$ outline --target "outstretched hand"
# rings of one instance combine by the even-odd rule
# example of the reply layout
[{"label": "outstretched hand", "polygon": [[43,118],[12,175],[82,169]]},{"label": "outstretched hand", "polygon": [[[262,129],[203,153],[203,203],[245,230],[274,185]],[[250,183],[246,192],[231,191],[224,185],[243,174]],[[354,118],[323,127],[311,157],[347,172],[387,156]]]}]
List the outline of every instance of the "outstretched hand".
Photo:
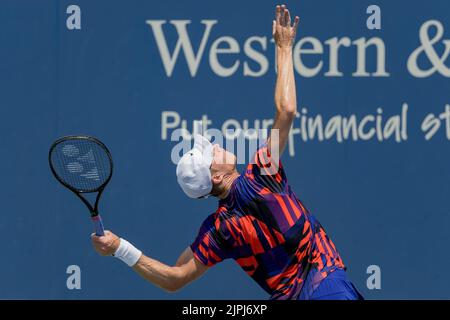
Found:
[{"label": "outstretched hand", "polygon": [[280,6],[278,4],[276,7],[275,19],[273,22],[273,28],[272,32],[276,45],[281,48],[291,48],[294,42],[296,35],[299,19],[298,15],[295,17],[293,25],[291,25],[291,18],[289,10],[287,9],[285,5]]}]

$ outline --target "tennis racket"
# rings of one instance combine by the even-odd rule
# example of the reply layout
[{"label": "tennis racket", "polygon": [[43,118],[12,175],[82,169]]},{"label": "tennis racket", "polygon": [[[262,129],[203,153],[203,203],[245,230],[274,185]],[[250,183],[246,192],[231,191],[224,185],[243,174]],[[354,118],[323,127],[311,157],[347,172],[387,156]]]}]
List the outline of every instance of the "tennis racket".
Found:
[{"label": "tennis racket", "polygon": [[[104,229],[101,217],[98,212],[98,207],[99,201],[104,189],[111,178],[113,170],[113,164],[111,154],[105,145],[95,138],[88,136],[67,136],[59,139],[52,144],[49,153],[49,162],[51,170],[56,179],[64,186],[76,194],[89,209],[94,226],[95,232],[97,236],[104,236]],[[98,192],[93,206],[82,194],[94,193]]]}]

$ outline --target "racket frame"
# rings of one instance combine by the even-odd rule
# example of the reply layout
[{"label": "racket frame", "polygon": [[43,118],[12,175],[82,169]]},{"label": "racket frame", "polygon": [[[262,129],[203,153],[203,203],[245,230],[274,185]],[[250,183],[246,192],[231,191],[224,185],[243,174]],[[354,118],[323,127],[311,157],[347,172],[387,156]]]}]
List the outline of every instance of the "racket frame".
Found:
[{"label": "racket frame", "polygon": [[[50,168],[55,178],[65,187],[77,195],[77,196],[86,206],[90,210],[91,218],[95,226],[96,234],[100,236],[104,235],[104,230],[101,218],[98,212],[98,206],[100,198],[106,186],[109,182],[112,176],[113,172],[113,163],[111,154],[108,148],[102,142],[95,138],[90,136],[82,135],[71,135],[67,136],[64,136],[58,139],[54,142],[50,148],[48,158]],[[51,156],[53,151],[57,145],[61,143],[70,140],[88,140],[93,142],[99,145],[104,150],[108,157],[110,164],[110,172],[108,177],[103,184],[101,184],[98,188],[91,190],[80,190],[73,187],[65,182],[59,177],[54,168],[52,163]],[[93,207],[91,204],[82,194],[94,193],[97,192],[96,199]]]}]

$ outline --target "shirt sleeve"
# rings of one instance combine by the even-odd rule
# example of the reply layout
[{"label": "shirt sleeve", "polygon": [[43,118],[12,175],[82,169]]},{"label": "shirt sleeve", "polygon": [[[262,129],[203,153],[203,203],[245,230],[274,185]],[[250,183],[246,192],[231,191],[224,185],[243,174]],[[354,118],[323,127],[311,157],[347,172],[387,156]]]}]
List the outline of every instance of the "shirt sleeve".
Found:
[{"label": "shirt sleeve", "polygon": [[208,217],[202,224],[195,240],[190,247],[195,257],[206,266],[212,266],[230,257],[229,254],[229,245],[227,240],[229,239],[229,231],[224,223],[221,223],[220,218],[215,214]]},{"label": "shirt sleeve", "polygon": [[282,164],[280,159],[273,159],[271,155],[270,151],[266,144],[264,144],[256,151],[253,157],[252,161],[248,166],[246,172],[246,177],[253,180],[263,187],[268,189],[269,191],[281,193],[285,189],[287,182],[286,175]]}]

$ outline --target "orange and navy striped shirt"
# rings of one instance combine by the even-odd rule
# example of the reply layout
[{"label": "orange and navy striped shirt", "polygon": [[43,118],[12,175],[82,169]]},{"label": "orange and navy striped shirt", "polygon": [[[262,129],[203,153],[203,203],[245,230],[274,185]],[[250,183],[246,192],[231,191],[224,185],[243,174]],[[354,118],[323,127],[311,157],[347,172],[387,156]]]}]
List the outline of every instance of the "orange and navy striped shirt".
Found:
[{"label": "orange and navy striped shirt", "polygon": [[204,221],[196,238],[191,247],[195,257],[205,265],[212,266],[225,259],[231,258],[269,294],[271,299],[292,299],[307,298],[327,275],[337,269],[346,269],[335,246],[315,217],[310,213],[296,196],[289,185],[281,161],[272,173],[266,169],[271,166],[270,152],[265,144],[255,153],[253,162],[249,164],[243,174],[234,181],[227,198],[220,200],[217,211]]}]

